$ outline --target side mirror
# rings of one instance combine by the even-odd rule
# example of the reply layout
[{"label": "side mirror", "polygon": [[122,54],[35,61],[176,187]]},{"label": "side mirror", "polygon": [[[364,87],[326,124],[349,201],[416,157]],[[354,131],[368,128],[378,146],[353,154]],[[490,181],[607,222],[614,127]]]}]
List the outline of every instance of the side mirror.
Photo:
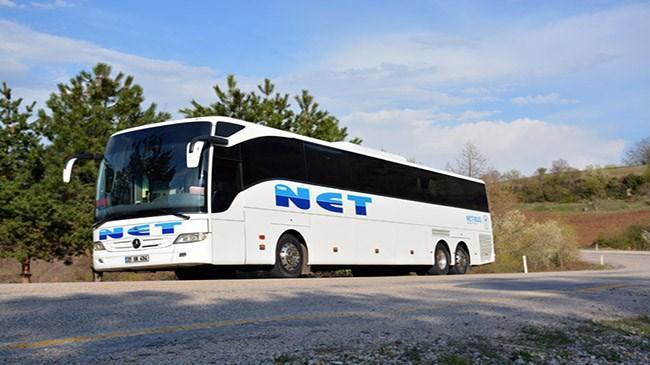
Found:
[{"label": "side mirror", "polygon": [[66,161],[65,166],[63,172],[63,182],[65,183],[69,183],[71,179],[71,177],[72,169],[74,165],[78,158],[76,157],[72,157]]},{"label": "side mirror", "polygon": [[204,135],[193,138],[187,145],[186,164],[187,168],[195,168],[199,165],[204,147],[207,145],[218,145],[225,146],[228,144],[228,140],[226,138],[208,135]]},{"label": "side mirror", "polygon": [[186,164],[187,168],[195,168],[199,165],[203,149],[205,142],[200,141],[193,144],[190,142],[187,146]]},{"label": "side mirror", "polygon": [[85,153],[78,153],[73,156],[66,161],[65,166],[63,172],[63,179],[64,183],[70,183],[71,177],[72,169],[77,160],[100,160],[104,158],[101,154]]}]

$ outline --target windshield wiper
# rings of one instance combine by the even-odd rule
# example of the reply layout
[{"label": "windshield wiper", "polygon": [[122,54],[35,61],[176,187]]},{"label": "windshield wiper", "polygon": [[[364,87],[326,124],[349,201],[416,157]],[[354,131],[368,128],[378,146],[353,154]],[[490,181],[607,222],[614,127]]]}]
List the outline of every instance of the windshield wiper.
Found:
[{"label": "windshield wiper", "polygon": [[93,229],[111,220],[119,219],[120,218],[124,218],[133,214],[131,213],[121,213],[123,214],[118,214],[103,218],[93,223]]}]

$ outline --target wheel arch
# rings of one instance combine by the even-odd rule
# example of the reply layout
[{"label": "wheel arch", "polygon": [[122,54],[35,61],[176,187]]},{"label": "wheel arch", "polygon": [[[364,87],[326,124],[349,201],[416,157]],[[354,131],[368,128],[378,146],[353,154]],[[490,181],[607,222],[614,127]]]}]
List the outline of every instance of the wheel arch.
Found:
[{"label": "wheel arch", "polygon": [[442,239],[438,239],[433,247],[433,255],[435,255],[435,250],[438,245],[442,245],[442,246],[447,252],[448,256],[450,259],[450,265],[451,265],[453,258],[454,255],[452,255],[449,244],[446,240]]},{"label": "wheel arch", "polygon": [[451,256],[451,251],[449,247],[449,244],[443,239],[439,239],[436,243],[433,248],[435,251],[435,248],[440,244],[447,250],[447,254],[448,252]]}]

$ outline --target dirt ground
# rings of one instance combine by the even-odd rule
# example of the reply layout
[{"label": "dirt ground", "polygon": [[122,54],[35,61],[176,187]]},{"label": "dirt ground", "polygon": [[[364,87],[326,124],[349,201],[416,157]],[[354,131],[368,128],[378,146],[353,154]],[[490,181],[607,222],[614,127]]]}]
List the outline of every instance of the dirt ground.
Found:
[{"label": "dirt ground", "polygon": [[[32,274],[32,282],[36,283],[41,282],[61,282],[92,281],[93,277],[91,269],[91,258],[87,256],[74,257],[71,264],[67,265],[60,261],[51,262],[37,261],[32,262],[31,268]],[[175,278],[174,274],[170,272],[163,272],[153,273],[145,272],[141,273],[129,272],[124,273],[106,273],[103,280],[110,281],[116,280],[125,281],[156,280],[167,280]],[[21,281],[20,274],[21,265],[16,261],[9,259],[0,259],[0,283],[17,283]]]},{"label": "dirt ground", "polygon": [[650,210],[643,210],[639,211],[621,211],[599,212],[547,212],[525,211],[526,216],[539,220],[553,219],[572,226],[575,230],[578,242],[582,246],[589,246],[597,239],[600,234],[608,234],[621,232],[631,225],[636,224],[646,224],[650,223]]}]

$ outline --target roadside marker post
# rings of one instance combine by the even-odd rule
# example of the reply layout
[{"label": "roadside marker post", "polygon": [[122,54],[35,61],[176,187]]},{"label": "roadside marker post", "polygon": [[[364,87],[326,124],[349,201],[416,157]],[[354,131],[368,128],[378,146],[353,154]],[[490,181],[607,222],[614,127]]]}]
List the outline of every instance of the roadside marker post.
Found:
[{"label": "roadside marker post", "polygon": [[523,259],[524,273],[526,273],[527,275],[528,272],[527,259],[525,255],[521,257],[523,258]]},{"label": "roadside marker post", "polygon": [[601,255],[600,258],[600,265],[603,266],[604,266],[604,255]]}]

